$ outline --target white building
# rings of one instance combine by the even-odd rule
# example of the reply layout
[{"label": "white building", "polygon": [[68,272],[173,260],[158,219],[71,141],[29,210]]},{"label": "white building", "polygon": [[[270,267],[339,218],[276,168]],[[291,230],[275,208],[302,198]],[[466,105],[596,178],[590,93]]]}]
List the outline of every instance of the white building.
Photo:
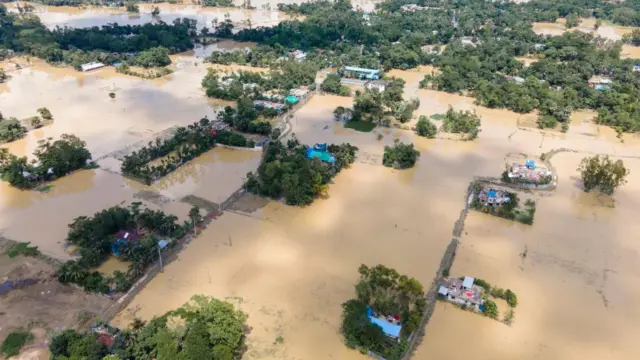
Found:
[{"label": "white building", "polygon": [[297,50],[293,52],[292,51],[291,56],[297,61],[302,61],[306,59],[307,55],[306,53],[300,50]]},{"label": "white building", "polygon": [[81,67],[82,71],[84,72],[93,70],[104,67],[105,65],[105,64],[98,62],[89,62],[91,63],[82,64]]},{"label": "white building", "polygon": [[452,278],[446,279],[444,284],[440,285],[438,293],[440,295],[450,302],[465,306],[472,307],[477,311],[481,311],[481,306],[484,302],[482,295],[482,289],[478,286],[474,286],[475,278],[466,276],[462,280],[459,278]]},{"label": "white building", "polygon": [[383,80],[373,80],[366,83],[365,85],[365,89],[376,90],[381,93],[385,91],[388,84],[388,82]]}]

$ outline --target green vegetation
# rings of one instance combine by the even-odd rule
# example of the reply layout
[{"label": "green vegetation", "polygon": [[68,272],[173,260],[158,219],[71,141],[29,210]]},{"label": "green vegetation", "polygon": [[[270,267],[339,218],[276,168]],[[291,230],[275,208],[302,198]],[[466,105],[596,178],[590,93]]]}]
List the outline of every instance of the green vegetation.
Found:
[{"label": "green vegetation", "polygon": [[11,258],[15,258],[16,256],[20,256],[33,257],[38,256],[40,253],[37,246],[33,247],[29,246],[30,242],[20,242],[10,246],[6,249],[4,253]]},{"label": "green vegetation", "polygon": [[225,107],[224,111],[218,113],[218,119],[229,125],[234,129],[241,132],[265,135],[270,135],[273,129],[271,123],[267,119],[272,118],[278,115],[277,111],[273,109],[255,108],[253,103],[254,102],[247,98],[239,98],[236,102],[237,105],[235,109],[229,106]]},{"label": "green vegetation", "polygon": [[602,194],[612,195],[617,188],[627,182],[626,178],[629,173],[622,160],[613,161],[607,156],[596,155],[592,157],[584,158],[579,166],[578,170],[581,174],[585,192],[588,192],[595,189],[599,190]]},{"label": "green vegetation", "polygon": [[383,165],[387,167],[391,167],[395,169],[405,169],[413,167],[420,155],[419,151],[415,149],[413,144],[405,144],[396,139],[393,147],[385,146],[383,158]]},{"label": "green vegetation", "polygon": [[[119,292],[126,291],[158,257],[158,239],[168,240],[171,246],[188,231],[192,228],[192,224],[186,222],[182,225],[178,225],[176,216],[140,207],[141,203],[135,202],[127,207],[117,206],[103,210],[90,217],[82,216],[75,219],[69,226],[67,242],[77,246],[80,259],[68,261],[61,266],[57,273],[58,280],[62,283],[74,283],[79,285],[89,292],[107,293],[113,290]],[[117,244],[121,260],[132,262],[126,274],[119,271],[114,272],[113,277],[105,278],[100,272],[89,270],[99,266],[109,257],[116,242],[123,239],[117,239],[116,234],[121,231],[126,231],[130,233],[131,239]]]},{"label": "green vegetation", "polygon": [[53,116],[49,109],[45,107],[42,107],[37,109],[38,114],[42,117],[42,119],[51,121],[52,119],[53,121]]},{"label": "green vegetation", "polygon": [[13,117],[6,119],[0,117],[0,142],[10,142],[16,140],[20,138],[25,135],[26,129],[22,125],[19,120]]},{"label": "green vegetation", "polygon": [[[374,352],[389,360],[397,360],[401,358],[406,350],[408,337],[417,330],[420,324],[426,304],[423,287],[416,279],[401,275],[396,270],[380,265],[370,268],[362,264],[359,269],[360,280],[355,287],[357,297],[342,304],[343,310],[341,331],[347,347],[359,349],[363,352],[370,351]],[[397,316],[402,327],[401,334],[399,341],[387,341],[386,337],[379,326],[372,324],[367,316],[368,307],[372,309],[374,316]]]},{"label": "green vegetation", "polygon": [[73,135],[63,134],[60,139],[53,142],[51,138],[44,140],[40,140],[34,154],[37,160],[34,162],[28,162],[26,157],[18,157],[8,152],[8,149],[0,149],[0,175],[4,181],[8,182],[13,186],[24,189],[31,189],[41,184],[45,181],[49,181],[66,175],[76,170],[87,167],[91,159],[91,154],[86,148],[86,143]]},{"label": "green vegetation", "polygon": [[201,2],[202,6],[209,7],[233,7],[235,6],[233,2],[233,0],[201,0]]},{"label": "green vegetation", "polygon": [[[79,69],[81,64],[96,61],[108,64],[124,61],[135,61],[137,54],[150,49],[161,47],[166,48],[171,53],[181,52],[192,49],[194,45],[193,39],[196,35],[196,20],[184,18],[174,20],[172,24],[161,22],[134,26],[128,25],[109,24],[101,27],[80,28],[64,27],[57,27],[51,30],[47,29],[36,15],[28,13],[9,13],[4,6],[0,4],[0,27],[3,31],[0,35],[0,50],[5,49],[41,58],[51,63],[65,63]],[[138,6],[131,4],[131,9]]]},{"label": "green vegetation", "polygon": [[252,193],[276,199],[283,199],[289,205],[296,205],[300,206],[311,204],[316,197],[326,192],[329,183],[336,174],[354,162],[358,148],[348,144],[336,145],[332,144],[327,147],[327,151],[335,157],[335,163],[324,162],[317,158],[311,159],[306,157],[307,146],[303,145],[294,137],[287,142],[286,146],[279,141],[272,141],[267,144],[262,161],[256,174],[248,173],[245,189]]},{"label": "green vegetation", "polygon": [[[254,142],[237,133],[224,130],[214,131],[209,120],[205,118],[187,127],[179,127],[171,138],[163,140],[159,138],[137,151],[125,156],[121,166],[122,174],[141,180],[148,184],[172,172],[189,161],[210,150],[218,143],[232,146],[247,147],[254,147]],[[150,165],[151,160],[163,158],[158,165]]]},{"label": "green vegetation", "polygon": [[79,359],[97,360],[106,359],[130,360],[137,359],[179,360],[196,359],[239,360],[245,348],[246,314],[234,308],[233,304],[197,294],[188,303],[177,309],[155,318],[147,323],[136,319],[128,330],[121,331],[106,324],[100,324],[114,339],[113,345],[106,347],[99,342],[94,332],[80,333],[75,330],[65,330],[54,335],[49,348],[54,360]]},{"label": "green vegetation", "polygon": [[320,89],[324,92],[338,95],[343,96],[350,96],[350,89],[346,86],[341,84],[340,79],[341,81],[340,75],[331,73],[333,74],[328,74],[324,81],[321,83]]},{"label": "green vegetation", "polygon": [[126,11],[130,13],[138,13],[140,12],[139,8],[135,3],[130,1],[126,5]]},{"label": "green vegetation", "polygon": [[364,93],[357,91],[354,100],[354,105],[351,114],[351,119],[357,121],[363,121],[372,122],[378,125],[389,126],[393,120],[404,123],[411,119],[415,110],[419,107],[419,101],[415,99],[411,101],[404,101],[403,96],[405,81],[401,79],[394,78],[382,93],[376,90],[366,89]]},{"label": "green vegetation", "polygon": [[13,331],[5,338],[0,347],[0,354],[2,354],[8,358],[19,354],[21,349],[27,342],[31,340],[33,336],[30,332],[26,331]]},{"label": "green vegetation", "polygon": [[446,132],[462,134],[467,134],[466,140],[474,140],[479,135],[481,121],[479,116],[475,112],[465,111],[456,111],[450,106],[443,120],[443,124],[442,129]]},{"label": "green vegetation", "polygon": [[171,69],[164,67],[153,69],[148,69],[142,72],[131,69],[126,63],[122,63],[122,64],[116,67],[116,71],[123,74],[127,75],[134,76],[145,79],[155,79],[173,73]]},{"label": "green vegetation", "polygon": [[419,136],[430,138],[435,138],[437,131],[437,126],[432,122],[425,115],[421,115],[418,120],[416,124],[416,131]]},{"label": "green vegetation", "polygon": [[474,194],[472,202],[470,206],[473,209],[510,220],[514,220],[531,226],[533,223],[536,207],[536,202],[528,198],[523,207],[519,206],[520,201],[516,193],[502,190],[498,191],[502,193],[502,196],[508,197],[510,200],[500,204],[492,204],[484,202],[480,199],[480,193],[483,191],[487,191],[488,188],[483,190],[483,185],[479,183],[474,185],[473,195]]},{"label": "green vegetation", "polygon": [[344,127],[347,128],[353,129],[357,131],[364,132],[371,132],[377,125],[374,123],[364,121],[360,121],[352,120],[344,123]]}]

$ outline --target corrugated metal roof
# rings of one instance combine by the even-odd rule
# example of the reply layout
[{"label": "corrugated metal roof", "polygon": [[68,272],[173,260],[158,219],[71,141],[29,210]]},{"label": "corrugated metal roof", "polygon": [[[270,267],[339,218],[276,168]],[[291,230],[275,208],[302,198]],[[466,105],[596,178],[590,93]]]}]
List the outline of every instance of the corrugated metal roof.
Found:
[{"label": "corrugated metal roof", "polygon": [[465,288],[470,288],[472,287],[475,280],[473,277],[465,276],[462,286]]}]

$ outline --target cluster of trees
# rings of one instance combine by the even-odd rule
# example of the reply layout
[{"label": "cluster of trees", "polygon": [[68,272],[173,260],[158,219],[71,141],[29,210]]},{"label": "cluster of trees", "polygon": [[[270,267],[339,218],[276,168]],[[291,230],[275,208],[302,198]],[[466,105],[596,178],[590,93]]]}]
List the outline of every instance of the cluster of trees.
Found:
[{"label": "cluster of trees", "polygon": [[49,181],[66,175],[74,171],[85,167],[89,165],[91,158],[91,154],[86,148],[86,143],[74,135],[63,134],[59,140],[53,141],[51,137],[44,140],[40,140],[34,153],[35,159],[29,162],[26,157],[18,157],[8,152],[8,149],[0,149],[0,175],[4,181],[8,181],[13,186],[24,189],[30,189],[45,181]]},{"label": "cluster of trees", "polygon": [[259,120],[259,115],[263,115],[265,117],[273,117],[277,115],[277,111],[273,109],[257,109],[255,108],[252,100],[243,97],[238,99],[236,103],[237,105],[235,109],[229,106],[225,107],[223,111],[218,113],[218,119],[229,125],[236,130],[241,132],[252,133],[267,135],[271,134],[272,130],[272,126],[269,121],[263,119]]},{"label": "cluster of trees", "polygon": [[343,96],[350,96],[350,89],[346,86],[341,84],[341,77],[337,74],[332,74],[327,75],[327,76],[321,84],[320,89],[324,92],[338,95]]},{"label": "cluster of trees", "polygon": [[[213,130],[211,123],[206,117],[188,127],[179,127],[171,138],[163,140],[159,138],[138,150],[125,157],[120,168],[123,174],[143,181],[147,184],[174,171],[179,167],[198,156],[212,149],[216,143],[234,146],[249,147],[254,147],[256,143],[240,134],[224,130]],[[158,165],[150,165],[150,161],[164,157]]]},{"label": "cluster of trees", "polygon": [[419,100],[415,99],[408,101],[404,101],[403,94],[405,81],[394,77],[383,93],[373,89],[366,89],[364,93],[357,91],[354,100],[353,110],[350,113],[351,120],[372,122],[379,125],[385,126],[389,126],[393,120],[405,123],[411,119],[415,110],[419,107]]},{"label": "cluster of trees", "polygon": [[607,156],[596,155],[596,156],[584,158],[581,162],[578,169],[581,174],[585,193],[595,189],[604,194],[611,195],[614,193],[615,189],[627,182],[626,178],[630,171],[624,165],[622,160],[613,161]]},{"label": "cluster of trees", "polygon": [[0,142],[10,142],[16,140],[20,138],[25,134],[26,130],[19,120],[14,117],[7,118],[5,119],[0,113]]},{"label": "cluster of trees", "polygon": [[481,130],[480,129],[481,121],[479,116],[475,112],[465,111],[456,111],[450,106],[443,119],[442,129],[446,132],[467,135],[467,139],[472,140],[476,138]]},{"label": "cluster of trees", "polygon": [[233,0],[201,0],[200,3],[202,6],[209,7],[233,7],[235,6],[233,2]]},{"label": "cluster of trees", "polygon": [[[182,237],[193,225],[186,222],[182,225],[177,224],[178,217],[141,207],[141,203],[135,202],[126,207],[117,206],[103,210],[92,217],[81,216],[75,219],[69,226],[67,242],[77,246],[80,258],[76,260],[67,261],[58,269],[57,278],[62,283],[72,283],[80,285],[88,292],[108,293],[112,291],[125,292],[143,274],[147,267],[157,259],[158,239],[176,239]],[[89,270],[100,266],[110,255],[114,244],[117,240],[115,234],[126,230],[133,234],[145,234],[138,239],[133,238],[119,247],[120,256],[122,260],[132,262],[125,274],[117,270],[111,277],[104,277],[100,272]]]},{"label": "cluster of trees", "polygon": [[128,63],[134,66],[140,66],[145,68],[156,67],[162,67],[171,64],[171,61],[169,57],[169,50],[164,47],[155,47],[145,50],[141,51],[138,55],[132,58]]},{"label": "cluster of trees", "polygon": [[324,162],[319,159],[310,159],[306,157],[307,146],[303,145],[294,137],[287,141],[286,145],[277,140],[268,143],[261,163],[256,174],[248,173],[245,189],[252,193],[276,199],[283,199],[289,205],[310,205],[316,197],[326,192],[329,182],[337,173],[354,162],[358,148],[349,144],[329,145],[327,151],[335,157],[335,163]]},{"label": "cluster of trees", "polygon": [[4,29],[0,35],[0,48],[11,50],[32,55],[53,63],[66,63],[78,68],[80,64],[94,61],[98,61],[109,64],[120,61],[127,53],[132,54],[159,47],[164,47],[171,53],[181,52],[192,49],[194,45],[193,39],[196,35],[196,20],[186,18],[176,19],[171,25],[162,22],[131,26],[127,25],[109,24],[101,27],[81,28],[58,27],[51,30],[47,29],[36,15],[27,13],[23,14],[8,13],[5,7],[0,3],[0,28]]},{"label": "cluster of trees", "polygon": [[415,149],[413,144],[405,144],[396,139],[393,146],[385,146],[383,158],[382,162],[384,166],[396,169],[404,169],[413,167],[420,155],[419,151]]},{"label": "cluster of trees", "polygon": [[[346,301],[342,306],[343,310],[341,331],[345,339],[345,344],[351,348],[357,348],[364,352],[371,351],[389,360],[396,360],[402,357],[406,349],[408,337],[417,330],[420,324],[426,304],[423,286],[415,279],[399,274],[396,270],[380,265],[370,268],[362,264],[359,269],[360,279],[355,288],[357,298]],[[398,317],[402,326],[401,336],[398,342],[389,342],[379,326],[372,324],[368,317],[369,309],[373,310],[373,316],[391,316]]]},{"label": "cluster of trees", "polygon": [[427,116],[421,115],[418,119],[416,126],[416,131],[419,136],[430,138],[435,138],[437,131],[437,127]]},{"label": "cluster of trees", "polygon": [[245,349],[245,335],[247,315],[229,303],[210,297],[195,295],[184,306],[146,322],[136,318],[129,329],[121,331],[106,324],[98,324],[108,330],[114,341],[109,348],[98,341],[97,334],[93,332],[81,333],[71,329],[59,332],[54,335],[49,346],[53,360],[79,359],[96,360],[110,359],[125,360],[151,359],[168,360],[213,359],[220,360],[238,360]]}]

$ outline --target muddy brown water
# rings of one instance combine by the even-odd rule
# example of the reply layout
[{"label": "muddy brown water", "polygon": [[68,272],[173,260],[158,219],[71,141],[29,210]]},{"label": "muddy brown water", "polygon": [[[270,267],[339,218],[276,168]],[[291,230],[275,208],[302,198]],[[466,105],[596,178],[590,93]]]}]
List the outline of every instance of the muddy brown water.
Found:
[{"label": "muddy brown water", "polygon": [[[417,88],[424,71],[391,72],[407,81],[407,97],[419,97],[421,104],[416,116],[444,113],[450,105],[459,110],[476,110],[483,120],[480,138],[472,142],[419,138],[409,131],[380,128],[366,134],[346,129],[332,119],[335,106],[351,106],[350,97],[315,96],[291,118],[294,133],[304,142],[349,142],[361,148],[356,163],[333,179],[327,197],[301,209],[270,202],[250,214],[229,210],[207,228],[114,319],[114,325],[125,326],[136,316],[148,319],[180,306],[196,293],[230,300],[249,314],[248,359],[364,359],[358,352],[346,349],[339,335],[341,303],[353,297],[358,265],[382,263],[429,285],[451,236],[453,224],[463,206],[465,189],[474,176],[500,176],[507,153],[520,152],[536,154],[561,147],[620,156],[640,156],[640,141],[627,134],[622,144],[611,129],[593,124],[594,113],[575,113],[567,134],[521,126],[535,120],[535,114],[520,114],[476,106],[471,98]],[[611,199],[582,193],[575,169],[584,154],[557,154],[552,161],[559,174],[558,191],[538,197],[538,208],[534,225],[530,227],[476,213],[470,213],[452,274],[477,276],[517,293],[520,301],[512,327],[439,303],[414,359],[460,359],[472,356],[481,359],[613,359],[638,357],[633,341],[640,333],[636,325],[639,311],[637,227],[631,218],[640,199],[640,161],[625,159],[632,172],[628,183]],[[207,68],[190,53],[174,56],[176,73],[158,80],[143,80],[116,73],[110,68],[84,74],[39,63],[19,71],[0,90],[0,107],[6,116],[27,117],[38,107],[47,106],[55,116],[55,123],[6,146],[18,155],[31,154],[38,139],[71,131],[85,140],[95,157],[113,152],[171,126],[188,124],[205,115],[212,117],[222,103],[207,100],[199,87]],[[156,193],[169,202],[161,202],[142,196],[144,204],[179,215],[183,221],[190,207],[179,199],[191,194],[218,203],[240,186],[243,177],[260,162],[257,153],[216,148],[148,187],[102,169],[80,171],[57,181],[48,193],[23,192],[0,182],[0,228],[4,236],[37,245],[45,252],[61,258],[71,257],[62,245],[69,223],[75,216],[90,215],[108,206],[139,199],[142,191]],[[414,143],[422,153],[416,167],[402,172],[381,167],[383,147],[396,139]],[[108,166],[117,170],[119,161],[110,159]],[[524,262],[520,256],[526,244],[529,253]],[[106,96],[111,90],[117,94],[115,101]],[[281,345],[274,341],[279,335],[285,339]],[[108,263],[114,269],[123,264]]]}]

